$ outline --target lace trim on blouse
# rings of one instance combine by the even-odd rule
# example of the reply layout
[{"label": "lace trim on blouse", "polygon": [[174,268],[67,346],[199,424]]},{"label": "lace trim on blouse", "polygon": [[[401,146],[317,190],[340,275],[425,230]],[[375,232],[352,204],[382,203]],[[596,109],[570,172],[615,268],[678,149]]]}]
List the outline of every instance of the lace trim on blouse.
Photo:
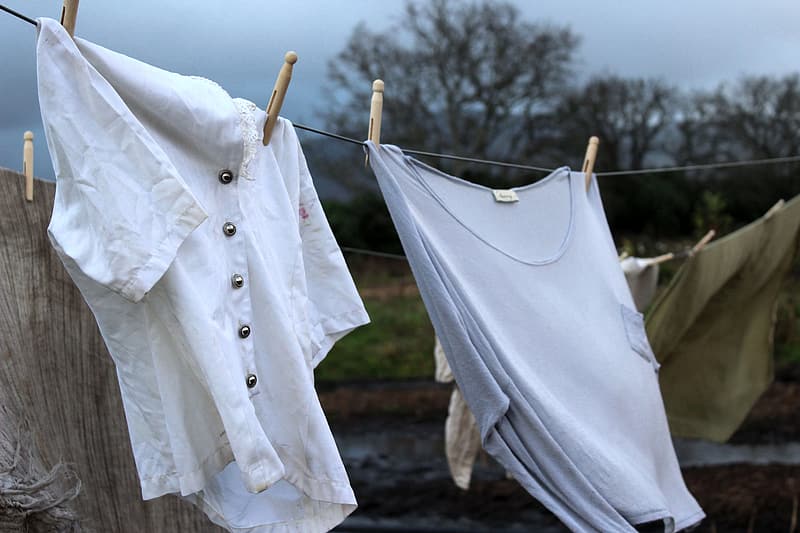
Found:
[{"label": "lace trim on blouse", "polygon": [[242,161],[239,171],[239,176],[248,179],[256,178],[250,174],[249,166],[255,157],[258,145],[263,141],[256,125],[255,114],[257,107],[255,104],[247,100],[239,98],[234,98],[233,102],[240,116],[240,130],[242,135],[244,148]]},{"label": "lace trim on blouse", "polygon": [[249,167],[256,155],[258,144],[262,140],[256,125],[255,114],[258,108],[255,104],[245,99],[239,98],[231,98],[228,92],[215,81],[199,76],[186,76],[189,78],[205,82],[213,86],[225,94],[233,103],[239,115],[239,128],[242,136],[243,146],[243,158],[239,169],[238,176],[248,179],[255,179],[255,176],[250,174]]}]

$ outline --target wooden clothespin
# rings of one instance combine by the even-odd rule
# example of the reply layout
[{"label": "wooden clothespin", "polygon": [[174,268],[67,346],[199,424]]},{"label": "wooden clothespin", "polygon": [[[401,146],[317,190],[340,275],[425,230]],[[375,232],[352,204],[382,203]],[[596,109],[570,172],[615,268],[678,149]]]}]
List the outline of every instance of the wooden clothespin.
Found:
[{"label": "wooden clothespin", "polygon": [[782,209],[785,203],[784,199],[780,199],[766,212],[763,218],[767,219],[774,215],[774,214]]},{"label": "wooden clothespin", "polygon": [[675,258],[675,254],[671,252],[650,259],[647,266],[657,265],[671,260]]},{"label": "wooden clothespin", "polygon": [[588,143],[582,170],[585,174],[585,181],[586,191],[588,191],[591,183],[591,178],[597,154],[599,142],[599,138],[596,136],[591,136]]},{"label": "wooden clothespin", "polygon": [[72,38],[73,36],[74,38],[79,0],[64,0],[62,9],[61,20],[62,25]]},{"label": "wooden clothespin", "polygon": [[285,54],[284,63],[281,68],[270,99],[266,109],[267,116],[263,131],[263,145],[265,146],[269,144],[273,130],[278,119],[287,90],[292,77],[293,65],[298,61],[298,55],[293,51],[289,51]]},{"label": "wooden clothespin", "polygon": [[649,263],[651,265],[655,265],[669,261],[677,257],[690,257],[701,250],[713,239],[716,234],[715,230],[711,229],[691,248],[687,252],[681,253],[668,253],[652,258]]},{"label": "wooden clothespin", "polygon": [[23,157],[23,173],[25,177],[25,199],[29,202],[33,201],[34,167],[34,151],[33,140],[34,136],[31,131],[26,131],[24,134]]},{"label": "wooden clothespin", "polygon": [[690,252],[691,256],[701,250],[713,239],[717,232],[713,229],[711,229],[693,246]]},{"label": "wooden clothespin", "polygon": [[[370,111],[368,135],[367,138],[374,143],[377,148],[380,144],[380,140],[382,115],[384,83],[381,79],[375,79],[372,85],[372,94]],[[365,165],[368,165],[369,159],[368,154],[365,160]]]}]

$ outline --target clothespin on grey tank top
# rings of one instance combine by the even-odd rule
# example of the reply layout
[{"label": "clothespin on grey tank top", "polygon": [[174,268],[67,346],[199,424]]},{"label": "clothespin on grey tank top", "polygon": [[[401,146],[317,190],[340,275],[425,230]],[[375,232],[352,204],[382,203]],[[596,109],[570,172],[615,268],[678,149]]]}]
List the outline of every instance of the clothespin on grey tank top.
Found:
[{"label": "clothespin on grey tank top", "polygon": [[288,51],[285,55],[283,64],[280,70],[272,93],[268,104],[266,108],[266,113],[267,117],[263,129],[263,137],[262,141],[264,146],[269,144],[274,127],[277,122],[291,79],[293,69],[293,65],[298,61],[298,55],[293,51]]},{"label": "clothespin on grey tank top", "polygon": [[[376,148],[380,145],[380,139],[382,116],[384,85],[384,81],[377,79],[373,81],[372,90],[372,94],[370,112],[368,134],[367,138],[375,144]],[[365,159],[365,166],[368,166],[369,160],[368,153]]]},{"label": "clothespin on grey tank top", "polygon": [[71,37],[74,37],[74,34],[76,25],[77,13],[79,4],[79,0],[64,0],[60,22]]},{"label": "clothespin on grey tank top", "polygon": [[588,143],[582,169],[585,174],[585,183],[586,191],[588,191],[591,183],[591,178],[597,154],[599,142],[599,138],[596,136],[591,136]]}]

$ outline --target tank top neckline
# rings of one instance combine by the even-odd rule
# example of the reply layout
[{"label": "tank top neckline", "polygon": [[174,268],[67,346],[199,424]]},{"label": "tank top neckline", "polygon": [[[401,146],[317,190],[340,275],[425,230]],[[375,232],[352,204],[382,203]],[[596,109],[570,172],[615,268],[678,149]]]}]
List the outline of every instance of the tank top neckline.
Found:
[{"label": "tank top neckline", "polygon": [[[420,169],[431,173],[465,187],[469,187],[488,195],[492,193],[493,189],[446,173],[414,158],[406,155],[397,149],[403,160],[410,170],[410,174],[421,188],[439,204],[444,211],[460,225],[476,238],[494,250],[517,262],[533,266],[542,266],[556,262],[564,255],[570,244],[575,230],[577,202],[577,193],[581,188],[577,182],[576,176],[580,173],[573,173],[568,166],[558,168],[545,177],[532,183],[508,189],[518,193],[533,189],[539,189],[549,186],[565,174],[567,174],[569,203],[569,218],[565,232],[560,244],[554,253],[547,257],[539,259],[527,259],[522,257],[517,253],[500,247],[475,229],[450,208],[447,202],[429,184],[420,173]],[[497,204],[493,204],[492,208],[502,208]],[[533,204],[535,200],[528,200]]]}]

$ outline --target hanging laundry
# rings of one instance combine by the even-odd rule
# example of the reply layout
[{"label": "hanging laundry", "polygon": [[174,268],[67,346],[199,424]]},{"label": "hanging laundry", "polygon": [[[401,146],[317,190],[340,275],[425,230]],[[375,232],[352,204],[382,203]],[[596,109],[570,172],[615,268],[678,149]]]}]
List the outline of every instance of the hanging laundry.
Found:
[{"label": "hanging laundry", "polygon": [[[451,476],[456,486],[464,490],[469,489],[473,467],[480,452],[480,434],[475,419],[456,384],[451,394],[445,426],[445,452]],[[620,262],[637,309],[643,312],[652,299],[656,291],[658,279],[659,265],[651,263],[647,258],[626,257]],[[436,336],[434,352],[436,381],[442,383],[452,383],[454,379],[439,339]]]},{"label": "hanging laundry", "polygon": [[434,374],[435,381],[439,383],[451,383],[454,381],[454,377],[448,363],[440,341],[437,336],[435,337],[434,354],[435,371]]},{"label": "hanging laundry", "polygon": [[[474,417],[470,411],[458,387],[454,386],[449,403],[448,414],[445,423],[445,451],[450,472],[455,484],[463,490],[468,490],[474,465],[480,450],[480,434]],[[620,261],[637,310],[643,312],[650,303],[657,289],[659,265],[648,258],[626,257]],[[442,383],[452,383],[454,379],[439,339],[436,336],[434,352],[436,381]]]},{"label": "hanging laundry", "polygon": [[658,283],[659,271],[659,265],[653,263],[649,258],[627,257],[619,261],[628,284],[637,310],[643,312],[651,302],[656,292]]},{"label": "hanging laundry", "polygon": [[[474,464],[480,451],[480,434],[474,417],[470,411],[458,387],[454,386],[449,403],[448,414],[445,423],[445,451],[451,476],[458,487],[468,491]],[[643,312],[652,300],[657,288],[659,269],[659,265],[652,263],[649,258],[626,257],[620,261],[637,310]],[[436,381],[442,383],[452,383],[454,379],[439,339],[436,336],[434,352]]]},{"label": "hanging laundry", "polygon": [[454,386],[449,403],[448,414],[445,425],[445,450],[450,472],[456,486],[464,490],[469,489],[474,464],[481,449],[481,443],[480,432],[476,421],[461,393],[459,386]]},{"label": "hanging laundry", "polygon": [[647,330],[661,366],[659,379],[672,435],[707,439],[722,442],[727,441],[743,421],[755,402],[773,380],[773,336],[777,298],[797,252],[800,235],[800,196],[747,226],[709,245],[688,259],[653,306],[647,321]]},{"label": "hanging laundry", "polygon": [[[468,490],[470,484],[473,467],[481,448],[480,433],[476,421],[464,399],[457,385],[455,385],[451,394],[445,426],[445,452],[451,476],[458,487],[464,490]],[[455,381],[438,337],[435,340],[434,356],[435,362],[435,378],[438,383],[451,383]]]},{"label": "hanging laundry", "polygon": [[281,118],[267,147],[260,142],[266,114],[248,101],[232,98],[214,82],[164,71],[69,35],[54,20],[40,19],[37,47],[39,98],[48,144],[57,176],[56,200],[49,228],[50,239],[93,312],[115,364],[144,499],[177,493],[201,507],[212,521],[232,531],[265,532],[330,530],[354,510],[357,503],[313,386],[313,370],[340,336],[369,321],[319,202],[293,127]]},{"label": "hanging laundry", "polygon": [[449,176],[403,154],[396,146],[367,143],[369,160],[397,228],[425,304],[458,385],[479,426],[483,447],[529,492],[551,510],[574,531],[635,531],[634,524],[663,520],[665,531],[679,530],[697,523],[704,515],[683,482],[669,434],[653,360],[640,313],[636,312],[616,254],[594,179],[587,196],[583,173],[560,169],[538,183],[508,191],[496,191]]},{"label": "hanging laundry", "polygon": [[449,176],[403,154],[398,147],[368,143],[369,159],[404,247],[425,304],[461,392],[479,424],[483,448],[574,531],[635,531],[634,525],[664,519],[666,532],[682,529],[698,522],[704,515],[683,482],[670,438],[655,370],[656,364],[648,343],[641,314],[633,309],[633,302],[618,261],[595,181],[588,195],[584,192],[584,175],[562,167],[538,183],[508,191],[496,191]]}]

